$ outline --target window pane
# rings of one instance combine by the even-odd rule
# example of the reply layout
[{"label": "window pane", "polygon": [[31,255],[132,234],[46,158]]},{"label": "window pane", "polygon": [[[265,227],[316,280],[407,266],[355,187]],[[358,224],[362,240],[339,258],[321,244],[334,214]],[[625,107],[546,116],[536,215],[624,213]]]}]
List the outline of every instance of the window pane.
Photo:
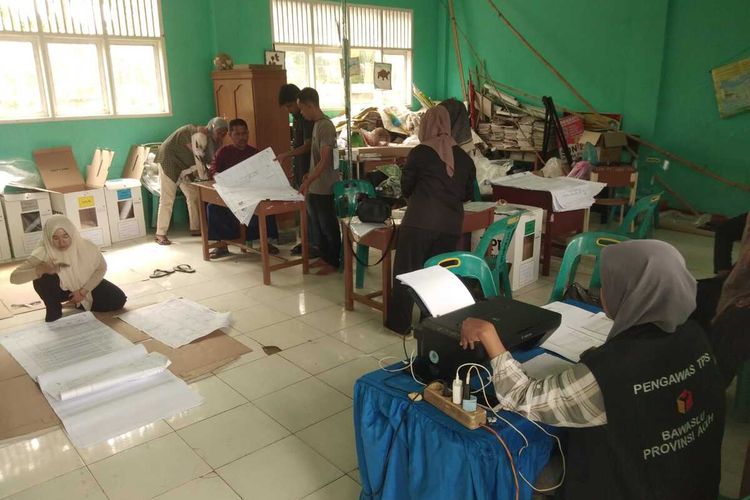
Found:
[{"label": "window pane", "polygon": [[308,55],[306,51],[302,50],[297,50],[286,48],[282,48],[278,50],[285,50],[285,66],[287,73],[287,81],[296,85],[300,88],[309,87]]},{"label": "window pane", "polygon": [[117,114],[136,114],[159,113],[165,112],[160,80],[160,69],[157,63],[156,52],[156,47],[152,45],[111,45],[110,52]]},{"label": "window pane", "polygon": [[408,92],[407,85],[411,83],[408,79],[407,68],[407,59],[405,55],[395,54],[384,54],[384,62],[392,64],[391,83],[392,81],[392,90],[384,92],[385,103],[392,105],[404,105],[407,101],[406,97]]},{"label": "window pane", "polygon": [[108,107],[104,99],[100,69],[98,47],[94,44],[81,44],[49,43],[48,48],[49,57],[54,89],[54,98],[56,114],[62,116],[85,116],[102,115],[108,113]]},{"label": "window pane", "polygon": [[360,49],[353,48],[351,51],[351,59],[358,58],[360,66],[361,76],[358,78],[352,77],[351,81],[352,105],[354,109],[367,105],[380,104],[380,95],[381,91],[376,92],[374,89],[373,77],[374,69],[374,63],[380,61],[380,50]]},{"label": "window pane", "polygon": [[0,46],[0,52],[3,56],[3,64],[0,64],[0,119],[36,118],[46,116],[45,108],[40,89],[33,44],[31,42],[1,41]]},{"label": "window pane", "polygon": [[341,67],[341,54],[338,52],[316,52],[315,57],[315,86],[320,96],[321,103],[321,107],[326,108],[343,108],[344,104],[344,94],[343,81]]}]

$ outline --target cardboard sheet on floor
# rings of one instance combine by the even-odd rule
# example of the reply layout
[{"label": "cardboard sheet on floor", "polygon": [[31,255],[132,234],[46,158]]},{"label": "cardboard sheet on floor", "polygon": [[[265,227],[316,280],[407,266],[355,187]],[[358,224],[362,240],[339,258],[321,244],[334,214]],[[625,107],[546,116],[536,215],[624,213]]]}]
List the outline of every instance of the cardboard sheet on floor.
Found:
[{"label": "cardboard sheet on floor", "polygon": [[163,354],[171,360],[170,371],[188,383],[197,380],[243,355],[252,351],[249,347],[220,331],[216,331],[200,339],[182,347],[175,349],[153,339],[148,340],[143,343],[148,352],[158,352]]},{"label": "cardboard sheet on floor", "polygon": [[[35,291],[31,282],[18,285],[6,285],[0,286],[0,300],[12,315],[16,315],[40,309],[44,309],[44,305],[37,293]],[[0,316],[1,320],[5,316]]]}]

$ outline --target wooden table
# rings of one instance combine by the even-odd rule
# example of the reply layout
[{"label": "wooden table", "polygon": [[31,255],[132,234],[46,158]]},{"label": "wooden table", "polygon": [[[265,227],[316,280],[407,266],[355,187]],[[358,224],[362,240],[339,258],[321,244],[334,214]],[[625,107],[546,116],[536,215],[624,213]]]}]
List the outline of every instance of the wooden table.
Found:
[{"label": "wooden table", "polygon": [[[383,324],[387,322],[388,302],[392,287],[392,258],[391,251],[395,248],[398,226],[392,226],[376,229],[359,238],[356,242],[379,250],[382,256],[381,269],[381,290],[365,294],[355,292],[353,280],[353,262],[354,256],[352,249],[354,242],[352,238],[348,220],[341,219],[344,253],[345,309],[353,310],[355,301],[381,311]],[[471,212],[465,211],[462,227],[462,235],[488,227],[494,220],[494,207],[480,212]],[[374,300],[378,297],[382,297],[380,301]]]},{"label": "wooden table", "polygon": [[[262,201],[257,207],[254,213],[258,217],[259,225],[260,251],[248,246],[246,241],[247,229],[246,225],[240,223],[240,237],[236,240],[222,240],[209,244],[208,237],[207,204],[209,203],[223,207],[227,206],[215,188],[213,180],[193,183],[198,188],[200,204],[200,225],[201,229],[204,260],[210,260],[209,249],[230,245],[238,246],[244,252],[252,251],[261,254],[263,273],[263,281],[266,286],[271,284],[270,273],[273,271],[302,264],[303,274],[309,274],[309,263],[307,233],[307,216],[305,201]],[[288,259],[275,255],[270,255],[268,251],[267,216],[298,212],[300,217],[302,256],[297,259]],[[270,257],[282,260],[279,264],[270,265]]]},{"label": "wooden table", "polygon": [[493,197],[496,201],[501,199],[513,204],[529,205],[541,208],[545,211],[544,230],[541,243],[542,249],[542,276],[549,276],[550,272],[551,253],[553,242],[556,238],[564,237],[570,234],[583,232],[587,221],[588,209],[583,209],[564,212],[554,212],[551,192],[531,190],[499,185],[493,185]]}]

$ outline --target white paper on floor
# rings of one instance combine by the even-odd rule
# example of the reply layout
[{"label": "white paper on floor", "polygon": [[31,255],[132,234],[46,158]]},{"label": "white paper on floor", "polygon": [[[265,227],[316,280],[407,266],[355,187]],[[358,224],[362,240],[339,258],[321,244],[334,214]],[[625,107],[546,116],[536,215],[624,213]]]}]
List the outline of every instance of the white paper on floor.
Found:
[{"label": "white paper on floor", "polygon": [[134,345],[111,328],[97,320],[90,312],[70,316],[51,323],[38,323],[18,329],[0,338],[2,344],[39,384],[45,397],[62,422],[73,443],[78,447],[86,447],[202,404],[202,398],[185,383],[167,370],[170,361],[158,353],[149,354],[142,345]]},{"label": "white paper on floor", "polygon": [[231,312],[216,312],[205,306],[184,298],[178,298],[126,312],[120,315],[119,318],[149,335],[153,338],[173,348],[177,348],[209,334],[219,329],[229,327],[231,320]]}]

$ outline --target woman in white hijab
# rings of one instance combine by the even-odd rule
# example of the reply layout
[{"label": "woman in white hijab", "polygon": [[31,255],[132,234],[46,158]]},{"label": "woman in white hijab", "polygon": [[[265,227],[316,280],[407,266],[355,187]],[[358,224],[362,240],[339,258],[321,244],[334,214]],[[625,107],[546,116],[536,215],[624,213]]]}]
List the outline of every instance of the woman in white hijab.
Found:
[{"label": "woman in white hijab", "polygon": [[106,262],[95,244],[81,237],[79,232],[70,220],[61,215],[54,215],[48,219],[44,226],[42,240],[26,261],[13,271],[10,277],[11,284],[21,284],[33,280],[33,285],[46,307],[46,322],[58,320],[62,314],[62,304],[67,303],[86,310],[99,312],[112,311],[122,308],[127,298],[120,288],[103,278],[107,269]]},{"label": "woman in white hijab", "polygon": [[597,499],[700,500],[717,498],[720,475],[721,444],[724,421],[724,395],[719,371],[707,337],[698,324],[687,320],[695,307],[696,281],[686,268],[684,260],[675,248],[664,242],[653,240],[633,240],[606,247],[601,254],[602,303],[606,314],[614,321],[605,344],[582,353],[580,362],[560,374],[538,379],[531,378],[505,348],[492,324],[478,319],[467,319],[462,326],[461,346],[469,349],[480,341],[491,360],[495,392],[502,408],[514,411],[532,420],[568,428],[567,470],[563,487],[564,498],[580,500]]}]

